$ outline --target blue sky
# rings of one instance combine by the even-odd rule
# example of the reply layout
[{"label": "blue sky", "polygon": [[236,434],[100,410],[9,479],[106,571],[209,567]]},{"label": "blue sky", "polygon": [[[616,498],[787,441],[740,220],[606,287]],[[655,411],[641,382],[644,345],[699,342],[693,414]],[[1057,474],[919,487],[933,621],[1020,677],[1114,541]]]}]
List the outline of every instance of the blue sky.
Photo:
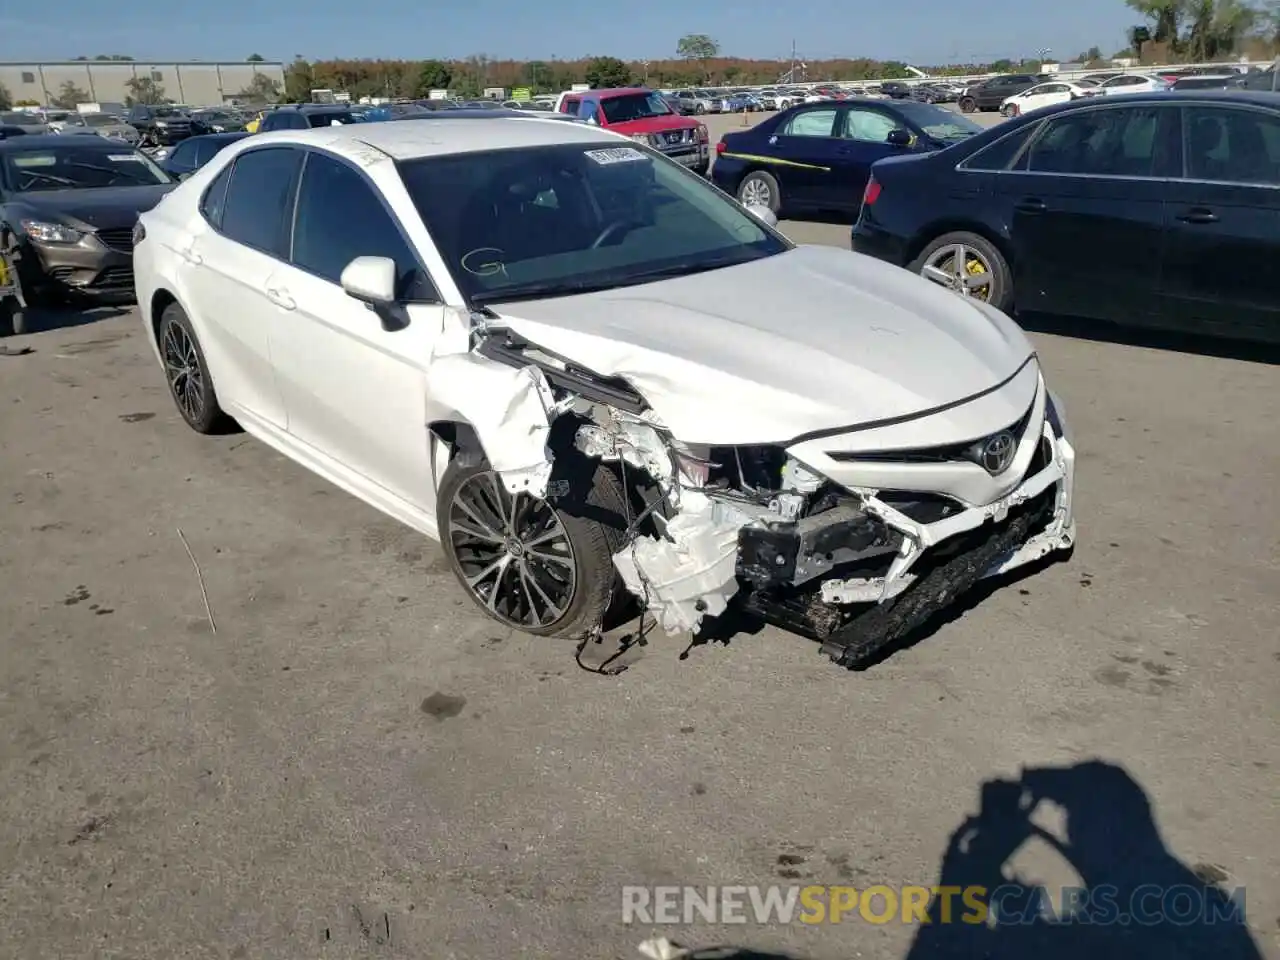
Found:
[{"label": "blue sky", "polygon": [[1054,4],[1021,0],[983,0],[978,4],[944,0],[895,0],[889,3],[853,3],[848,0],[796,0],[790,3],[719,0],[650,0],[634,7],[595,0],[557,0],[553,3],[517,3],[510,0],[465,0],[432,4],[403,0],[364,5],[347,0],[319,0],[297,5],[244,0],[196,4],[138,0],[113,5],[94,0],[62,0],[50,16],[42,4],[4,4],[11,13],[0,15],[0,61],[61,59],[114,52],[142,59],[241,59],[256,51],[268,59],[371,58],[460,58],[480,52],[496,59],[567,59],[598,54],[657,59],[673,56],[677,38],[686,33],[707,33],[719,42],[724,54],[758,58],[786,58],[794,38],[800,58],[859,56],[930,63],[1036,55],[1044,46],[1064,60],[1097,43],[1108,54],[1123,45],[1124,29],[1136,19],[1121,0],[1073,0]]}]

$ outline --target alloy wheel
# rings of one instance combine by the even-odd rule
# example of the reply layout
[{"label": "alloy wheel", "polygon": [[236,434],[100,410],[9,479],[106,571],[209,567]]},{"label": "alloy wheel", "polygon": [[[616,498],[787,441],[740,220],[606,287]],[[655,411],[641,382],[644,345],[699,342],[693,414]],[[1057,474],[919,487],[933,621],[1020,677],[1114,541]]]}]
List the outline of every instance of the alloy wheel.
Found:
[{"label": "alloy wheel", "polygon": [[198,422],[204,413],[204,374],[194,340],[179,323],[169,323],[165,328],[162,353],[170,388],[175,401],[186,419],[192,423]]},{"label": "alloy wheel", "polygon": [[977,249],[965,244],[949,244],[938,249],[921,268],[921,276],[965,297],[988,301],[991,297],[993,276],[991,266]]},{"label": "alloy wheel", "polygon": [[463,583],[475,600],[497,618],[516,628],[544,628],[564,619],[573,602],[577,586],[577,567],[572,544],[560,517],[547,501],[524,492],[511,494],[492,470],[469,476],[453,495],[448,514],[448,542],[461,570]]},{"label": "alloy wheel", "polygon": [[772,198],[770,187],[760,178],[750,178],[741,187],[741,201],[746,206],[757,205],[770,207]]}]

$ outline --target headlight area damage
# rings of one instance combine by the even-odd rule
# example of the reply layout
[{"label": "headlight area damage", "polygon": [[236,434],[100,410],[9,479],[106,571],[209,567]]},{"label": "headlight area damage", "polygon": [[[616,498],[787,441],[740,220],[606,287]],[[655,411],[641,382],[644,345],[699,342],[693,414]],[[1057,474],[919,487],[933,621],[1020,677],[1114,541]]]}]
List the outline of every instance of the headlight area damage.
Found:
[{"label": "headlight area damage", "polygon": [[[553,469],[556,457],[577,457],[611,466],[633,504],[611,558],[621,581],[668,633],[694,631],[736,602],[769,620],[821,640],[823,652],[840,665],[858,667],[919,626],[984,577],[1004,572],[1073,545],[1072,498],[1074,453],[1043,382],[1012,440],[1018,454],[1002,466],[1021,471],[1021,480],[996,501],[979,506],[948,495],[873,488],[835,481],[797,456],[812,444],[722,447],[689,445],[672,435],[657,415],[626,382],[600,377],[523,340],[499,321],[478,322],[476,349],[431,369],[433,395],[443,392],[438,374],[455,365],[472,393],[485,393],[487,416],[469,416],[491,466],[511,494],[523,493],[555,503],[564,493]],[[553,434],[563,437],[558,455],[548,445]],[[492,385],[473,375],[487,369]]]}]

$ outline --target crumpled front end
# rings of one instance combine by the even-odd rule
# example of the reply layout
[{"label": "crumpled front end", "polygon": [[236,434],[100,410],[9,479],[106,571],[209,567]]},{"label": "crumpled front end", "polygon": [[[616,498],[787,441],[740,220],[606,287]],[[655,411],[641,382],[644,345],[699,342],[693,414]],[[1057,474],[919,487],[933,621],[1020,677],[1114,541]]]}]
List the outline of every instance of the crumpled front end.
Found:
[{"label": "crumpled front end", "polygon": [[[882,423],[806,437],[782,445],[722,446],[685,444],[625,383],[599,378],[494,328],[477,351],[508,366],[535,365],[548,384],[528,435],[536,444],[553,417],[572,417],[572,451],[545,451],[548,460],[569,454],[613,465],[625,489],[637,491],[638,506],[612,559],[622,582],[668,633],[694,631],[738,600],[774,621],[821,638],[828,655],[841,664],[857,665],[919,626],[984,577],[1001,574],[1071,547],[1074,541],[1073,491],[1075,456],[1059,403],[1049,393],[1033,357],[1001,387],[971,400],[976,412],[951,407],[901,423]],[[509,486],[554,499],[557,491],[539,485],[548,472],[525,462],[527,455],[504,476]],[[993,413],[1011,419],[986,435],[937,444],[960,423],[992,422]]]}]

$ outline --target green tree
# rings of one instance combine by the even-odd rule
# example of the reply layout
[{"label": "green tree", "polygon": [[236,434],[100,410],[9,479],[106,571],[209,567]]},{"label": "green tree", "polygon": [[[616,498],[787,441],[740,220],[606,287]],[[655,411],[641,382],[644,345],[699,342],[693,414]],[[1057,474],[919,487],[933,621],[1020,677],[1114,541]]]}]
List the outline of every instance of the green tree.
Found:
[{"label": "green tree", "polygon": [[261,55],[257,53],[252,53],[246,58],[246,62],[265,62],[265,58]]},{"label": "green tree", "polygon": [[71,81],[67,81],[62,84],[57,96],[51,98],[51,105],[66,110],[73,110],[78,104],[90,102],[92,98],[89,93],[80,88]]},{"label": "green tree", "polygon": [[719,54],[719,46],[710,36],[702,34],[692,34],[681,37],[677,44],[677,55],[686,61],[698,63],[704,78],[708,75],[707,62]]},{"label": "green tree", "polygon": [[289,102],[296,103],[302,103],[309,102],[311,98],[311,90],[315,87],[313,66],[301,56],[296,56],[294,60],[284,71],[285,86],[284,91],[284,99]]},{"label": "green tree", "polygon": [[453,76],[449,65],[439,60],[426,60],[421,65],[416,80],[416,93],[418,97],[427,97],[430,91],[436,89],[449,89]]},{"label": "green tree", "polygon": [[524,83],[536,93],[553,88],[553,71],[545,61],[535,60],[524,64],[521,74]]},{"label": "green tree", "polygon": [[585,71],[585,80],[594,88],[603,89],[629,86],[632,81],[631,71],[627,64],[615,57],[605,56],[593,57],[587,64]]},{"label": "green tree", "polygon": [[1185,46],[1192,58],[1197,60],[1208,61],[1221,59],[1233,53],[1241,41],[1262,19],[1263,12],[1238,0],[1191,0],[1187,13],[1192,21],[1185,40]]},{"label": "green tree", "polygon": [[1150,22],[1150,41],[1169,45],[1171,49],[1177,49],[1180,41],[1180,29],[1187,7],[1187,0],[1126,0],[1127,5]]},{"label": "green tree", "polygon": [[11,95],[8,89],[2,84],[0,84],[0,110],[8,110],[13,107]]},{"label": "green tree", "polygon": [[165,103],[164,89],[154,80],[149,77],[134,77],[125,82],[125,86],[129,91],[128,99],[133,104],[152,105]]},{"label": "green tree", "polygon": [[256,73],[247,87],[236,94],[236,98],[247,100],[254,103],[277,102],[280,97],[279,85],[266,74]]}]

